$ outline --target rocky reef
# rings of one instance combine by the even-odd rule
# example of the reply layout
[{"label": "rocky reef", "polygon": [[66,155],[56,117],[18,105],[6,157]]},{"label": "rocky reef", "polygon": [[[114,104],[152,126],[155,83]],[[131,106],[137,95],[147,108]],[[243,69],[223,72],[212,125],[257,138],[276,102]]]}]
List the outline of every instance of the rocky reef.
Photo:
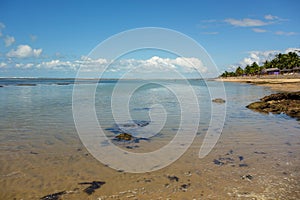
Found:
[{"label": "rocky reef", "polygon": [[283,113],[291,117],[298,118],[296,119],[300,120],[300,91],[296,92],[289,92],[273,94],[264,97],[259,101],[252,103],[247,106],[246,107],[255,111],[261,112],[264,113],[269,113],[278,114]]}]

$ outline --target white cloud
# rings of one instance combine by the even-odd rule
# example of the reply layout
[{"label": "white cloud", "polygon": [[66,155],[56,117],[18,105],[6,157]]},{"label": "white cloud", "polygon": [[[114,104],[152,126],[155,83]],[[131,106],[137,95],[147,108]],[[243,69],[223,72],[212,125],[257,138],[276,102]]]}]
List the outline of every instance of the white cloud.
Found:
[{"label": "white cloud", "polygon": [[0,38],[3,34],[2,33],[2,31],[5,27],[4,23],[0,22]]},{"label": "white cloud", "polygon": [[267,30],[258,28],[254,28],[252,29],[254,32],[261,33],[267,32]]},{"label": "white cloud", "polygon": [[288,48],[288,49],[281,51],[277,50],[261,51],[251,51],[247,53],[250,54],[246,57],[241,60],[243,61],[241,61],[235,65],[230,66],[230,68],[236,68],[236,66],[240,66],[245,67],[246,65],[250,65],[254,62],[255,62],[260,65],[261,65],[267,60],[269,61],[273,59],[277,54],[281,53],[296,52],[299,56],[300,54],[300,48]]},{"label": "white cloud", "polygon": [[234,26],[241,27],[256,27],[268,25],[270,23],[265,22],[261,20],[255,19],[245,18],[240,20],[238,19],[229,18],[224,20],[225,22],[230,24]]},{"label": "white cloud", "polygon": [[150,58],[145,60],[137,59],[129,59],[117,60],[111,64],[111,60],[103,59],[105,58],[94,59],[83,57],[80,59],[72,61],[64,61],[57,59],[56,60],[44,61],[40,63],[17,63],[14,65],[16,68],[27,69],[31,68],[51,70],[71,71],[75,71],[81,68],[82,72],[96,72],[104,70],[106,67],[106,72],[110,72],[115,73],[119,72],[122,73],[132,71],[136,75],[140,74],[163,73],[167,73],[176,70],[180,72],[187,73],[195,72],[196,69],[203,73],[207,72],[207,68],[205,67],[200,59],[191,57],[189,58],[182,57],[178,57],[173,59],[169,58],[163,58],[156,56]]},{"label": "white cloud", "polygon": [[8,65],[6,63],[2,62],[0,64],[0,68],[4,68]]},{"label": "white cloud", "polygon": [[264,18],[267,20],[274,20],[279,19],[279,17],[268,14],[269,15],[265,15]]},{"label": "white cloud", "polygon": [[272,50],[268,51],[255,51],[247,52],[250,54],[246,57],[236,65],[245,67],[246,65],[250,65],[254,62],[255,62],[260,65],[261,65],[267,60],[272,60],[275,56],[277,54],[281,52],[282,51],[274,50]]},{"label": "white cloud", "polygon": [[28,45],[19,45],[16,50],[13,49],[6,54],[6,56],[10,58],[14,57],[19,58],[38,57],[39,57],[42,52],[42,49],[33,49]]},{"label": "white cloud", "polygon": [[284,53],[295,52],[300,56],[300,48],[289,48],[285,50]]},{"label": "white cloud", "polygon": [[7,47],[11,46],[15,41],[15,38],[12,36],[7,35],[4,39],[5,45]]},{"label": "white cloud", "polygon": [[281,35],[288,36],[297,35],[297,33],[295,32],[286,32],[282,31],[278,31],[274,33],[277,35]]},{"label": "white cloud", "polygon": [[71,70],[75,70],[77,69],[79,65],[70,61],[50,60],[52,61],[42,62],[40,63],[35,65],[36,67],[36,68],[40,69],[57,70],[67,70],[65,71]]}]

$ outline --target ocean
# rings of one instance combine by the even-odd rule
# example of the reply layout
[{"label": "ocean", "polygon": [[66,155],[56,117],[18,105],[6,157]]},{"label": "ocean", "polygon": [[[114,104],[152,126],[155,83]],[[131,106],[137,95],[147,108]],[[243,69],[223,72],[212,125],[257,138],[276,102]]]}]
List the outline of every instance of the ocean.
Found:
[{"label": "ocean", "polygon": [[[299,182],[300,178],[300,125],[298,121],[283,114],[278,115],[257,113],[245,108],[248,104],[274,92],[265,87],[236,83],[223,83],[207,80],[198,79],[188,80],[110,80],[18,78],[0,78],[0,115],[0,199],[38,199],[50,194],[61,192],[61,199],[130,199],[160,199],[237,199],[255,198],[260,199],[295,199],[300,198]],[[162,165],[156,164],[148,173],[138,167],[156,162],[160,163],[160,159],[147,161],[147,152],[156,152],[171,143],[181,129],[180,146],[173,146],[173,153],[169,161]],[[112,144],[126,154],[144,154],[144,160],[135,160],[134,165],[127,157],[123,159],[105,159],[111,149],[106,147]],[[199,150],[209,129],[211,134],[221,134],[211,152],[203,158],[199,159]],[[93,150],[84,136],[90,134],[89,139],[96,138],[100,127],[106,138],[99,143],[93,142],[102,147],[100,153],[106,162],[97,160]],[[218,125],[214,133],[212,121],[214,117],[212,109],[224,106],[226,110],[222,113],[225,120],[217,119]],[[106,182],[90,194],[85,191],[86,185],[78,183],[100,181]],[[134,141],[117,141],[116,136],[124,132],[132,134]],[[214,90],[214,97],[219,97],[226,100],[225,104],[217,104],[212,102],[211,90]],[[87,112],[94,108],[96,120],[99,126],[93,127],[89,122],[94,120]],[[80,106],[74,113],[74,103]],[[94,97],[91,106],[89,96]],[[132,87],[132,91],[126,90]]]}]

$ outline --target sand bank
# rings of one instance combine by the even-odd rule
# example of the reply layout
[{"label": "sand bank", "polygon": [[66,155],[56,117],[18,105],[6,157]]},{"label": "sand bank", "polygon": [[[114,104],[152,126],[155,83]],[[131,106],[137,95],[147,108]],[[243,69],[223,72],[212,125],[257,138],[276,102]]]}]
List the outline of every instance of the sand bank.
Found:
[{"label": "sand bank", "polygon": [[273,90],[275,91],[284,92],[293,92],[300,91],[300,75],[291,75],[289,76],[285,75],[275,76],[269,75],[271,76],[264,76],[256,77],[258,76],[246,77],[234,77],[220,78],[216,79],[217,81],[232,82],[248,83],[268,87]]}]

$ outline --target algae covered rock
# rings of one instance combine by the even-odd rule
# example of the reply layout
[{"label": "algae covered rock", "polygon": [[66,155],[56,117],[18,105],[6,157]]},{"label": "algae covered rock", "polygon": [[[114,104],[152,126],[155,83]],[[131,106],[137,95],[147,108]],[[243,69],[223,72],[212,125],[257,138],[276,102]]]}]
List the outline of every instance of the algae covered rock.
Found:
[{"label": "algae covered rock", "polygon": [[276,114],[284,113],[289,116],[297,118],[299,121],[300,117],[300,92],[288,92],[284,93],[281,93],[273,94],[263,97],[260,101],[252,103],[247,106],[246,107],[255,111],[267,113],[271,113]]},{"label": "algae covered rock", "polygon": [[221,104],[226,102],[224,99],[220,98],[215,98],[217,99],[213,99],[212,102]]},{"label": "algae covered rock", "polygon": [[268,103],[259,101],[260,102],[254,102],[250,104],[247,106],[246,107],[250,109],[263,109],[267,108],[269,104]]},{"label": "algae covered rock", "polygon": [[115,139],[122,140],[129,141],[133,139],[133,136],[130,134],[126,133],[122,133],[114,137],[117,138]]}]

